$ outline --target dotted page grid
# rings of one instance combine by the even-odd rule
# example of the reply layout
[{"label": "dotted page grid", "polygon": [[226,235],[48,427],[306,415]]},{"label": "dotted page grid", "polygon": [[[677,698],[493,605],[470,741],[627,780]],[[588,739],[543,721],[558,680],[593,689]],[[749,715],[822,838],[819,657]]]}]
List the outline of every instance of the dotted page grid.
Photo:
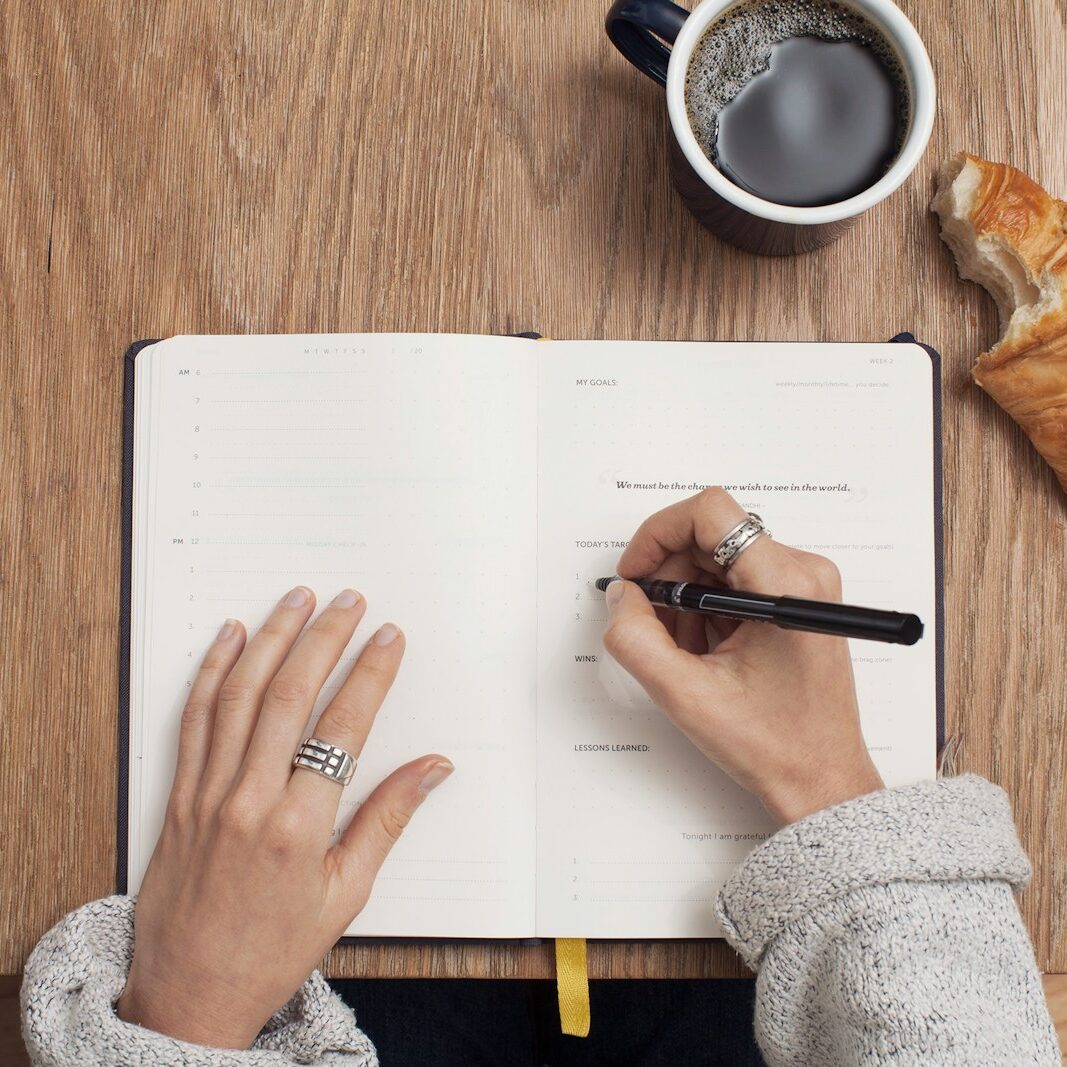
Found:
[{"label": "dotted page grid", "polygon": [[321,608],[345,585],[360,590],[368,600],[368,614],[316,707],[317,715],[336,690],[363,642],[387,619],[400,624],[408,640],[406,661],[343,796],[336,832],[377,782],[409,759],[435,750],[453,758],[458,771],[422,806],[384,866],[371,901],[348,932],[380,935],[518,937],[532,934],[535,884],[534,801],[536,503],[535,346],[522,339],[402,335],[183,337],[162,342],[138,356],[131,773],[130,890],[136,892],[158,834],[172,777],[181,707],[202,653],[227,615],[240,618],[253,634],[281,595],[298,583],[314,588]]},{"label": "dotted page grid", "polygon": [[843,571],[845,601],[919,613],[926,625],[926,637],[913,648],[853,641],[852,654],[866,738],[889,785],[934,776],[936,740],[932,367],[926,352],[914,345],[555,342],[539,347],[538,902],[538,936],[621,938],[707,937],[721,934],[713,912],[715,895],[736,865],[773,827],[761,806],[718,771],[649,703],[630,707],[613,704],[600,680],[605,604],[589,580],[613,573],[622,548],[645,516],[710,484],[732,485],[744,508],[757,512],[780,540],[832,557]]}]

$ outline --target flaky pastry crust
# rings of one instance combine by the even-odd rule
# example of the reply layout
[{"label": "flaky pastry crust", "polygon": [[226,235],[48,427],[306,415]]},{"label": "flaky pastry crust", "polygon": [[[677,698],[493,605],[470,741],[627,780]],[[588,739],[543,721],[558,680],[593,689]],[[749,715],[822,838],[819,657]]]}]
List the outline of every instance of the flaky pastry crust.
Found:
[{"label": "flaky pastry crust", "polygon": [[962,153],[945,165],[932,207],[941,218],[942,236],[954,253],[960,275],[984,285],[996,299],[1001,313],[1003,336],[995,346],[979,356],[972,373],[977,383],[1020,424],[1039,453],[1049,462],[1067,491],[1067,203],[1055,199],[1018,169]]}]

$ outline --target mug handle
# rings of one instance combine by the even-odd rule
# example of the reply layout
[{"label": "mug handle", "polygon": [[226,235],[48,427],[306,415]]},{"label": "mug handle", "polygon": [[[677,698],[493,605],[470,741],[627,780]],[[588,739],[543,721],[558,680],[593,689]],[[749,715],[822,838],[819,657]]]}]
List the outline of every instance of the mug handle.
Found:
[{"label": "mug handle", "polygon": [[662,86],[666,86],[670,50],[664,42],[672,45],[690,12],[667,0],[615,0],[606,17],[605,26],[608,36],[619,51],[637,68]]}]

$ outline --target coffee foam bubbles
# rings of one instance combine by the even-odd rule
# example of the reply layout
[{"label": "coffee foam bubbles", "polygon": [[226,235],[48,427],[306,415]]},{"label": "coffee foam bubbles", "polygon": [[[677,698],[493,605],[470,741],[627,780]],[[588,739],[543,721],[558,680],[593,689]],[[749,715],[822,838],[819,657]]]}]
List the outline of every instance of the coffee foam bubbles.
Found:
[{"label": "coffee foam bubbles", "polygon": [[900,135],[902,140],[910,119],[905,73],[897,54],[882,32],[860,13],[833,0],[743,0],[711,22],[694,49],[686,75],[685,99],[690,125],[701,149],[713,163],[717,162],[715,150],[718,114],[755,76],[768,68],[773,46],[790,38],[810,36],[828,40],[849,40],[861,42],[881,61],[894,83],[901,108]]}]

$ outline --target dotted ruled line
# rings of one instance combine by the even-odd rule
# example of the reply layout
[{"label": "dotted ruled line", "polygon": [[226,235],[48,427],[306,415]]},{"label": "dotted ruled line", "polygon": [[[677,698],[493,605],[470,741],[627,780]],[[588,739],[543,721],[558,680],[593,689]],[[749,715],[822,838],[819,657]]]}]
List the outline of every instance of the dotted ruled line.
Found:
[{"label": "dotted ruled line", "polygon": [[258,598],[236,597],[199,597],[200,602],[244,603],[277,603],[277,598]]},{"label": "dotted ruled line", "polygon": [[580,879],[580,884],[631,884],[635,885],[654,884],[700,884],[706,879],[696,878],[691,879],[668,879],[664,880],[654,879]]},{"label": "dotted ruled line", "polygon": [[507,902],[507,898],[484,898],[460,897],[420,896],[421,895],[399,896],[375,894],[373,899],[380,900],[422,901],[437,902],[460,902],[483,903]]},{"label": "dotted ruled line", "polygon": [[211,574],[284,574],[297,573],[309,575],[346,575],[351,576],[352,570],[308,570],[298,569],[294,571],[290,569],[216,569],[200,568],[196,573]]},{"label": "dotted ruled line", "polygon": [[716,898],[711,897],[703,898],[635,898],[631,897],[623,898],[585,897],[581,896],[579,902],[621,902],[625,903],[646,902],[691,903],[705,903],[714,901]]},{"label": "dotted ruled line", "polygon": [[351,430],[366,430],[366,426],[209,426],[204,429],[223,432],[246,433],[277,433],[283,431],[287,433],[318,433],[347,432]]},{"label": "dotted ruled line", "polygon": [[[300,539],[267,539],[257,540],[208,538],[202,541],[206,544],[238,546],[243,545],[297,545],[316,548],[325,548],[340,547],[349,548],[364,547],[363,545],[350,542],[341,542]],[[350,572],[337,572],[341,573],[352,573]],[[304,571],[303,573],[312,573]]]},{"label": "dotted ruled line", "polygon": [[367,460],[371,457],[350,454],[340,455],[316,455],[306,456],[284,455],[216,455],[206,454],[205,458],[209,460],[263,460],[333,460]]},{"label": "dotted ruled line", "polygon": [[282,513],[273,512],[269,513],[261,513],[239,512],[234,513],[206,512],[205,517],[278,517],[289,518],[312,517],[317,518],[326,517],[330,518],[343,517],[355,517],[364,518],[368,517],[368,513],[294,513],[290,512]]},{"label": "dotted ruled line", "polygon": [[735,866],[742,861],[716,860],[703,860],[684,861],[672,860],[668,861],[646,860],[642,861],[630,860],[582,860],[581,863],[610,865],[625,864],[635,866],[643,865],[658,866],[685,865],[722,865]]},{"label": "dotted ruled line", "polygon": [[255,489],[292,488],[361,488],[366,486],[366,480],[346,483],[320,483],[312,482],[290,483],[208,483],[208,488],[232,488]]},{"label": "dotted ruled line", "polygon": [[418,882],[439,883],[443,882],[452,883],[477,884],[501,884],[507,880],[503,879],[452,878],[395,877],[385,876],[379,876],[376,882],[389,881]]},{"label": "dotted ruled line", "polygon": [[295,371],[274,370],[252,371],[212,371],[204,373],[202,377],[231,376],[252,376],[285,375],[301,376],[351,374],[360,374],[367,373],[367,368],[354,368],[343,370],[317,370]]},{"label": "dotted ruled line", "polygon": [[500,860],[466,859],[437,858],[429,859],[425,859],[389,857],[388,864],[405,863],[450,864],[473,864],[490,865],[494,864],[499,865],[505,862]]}]

